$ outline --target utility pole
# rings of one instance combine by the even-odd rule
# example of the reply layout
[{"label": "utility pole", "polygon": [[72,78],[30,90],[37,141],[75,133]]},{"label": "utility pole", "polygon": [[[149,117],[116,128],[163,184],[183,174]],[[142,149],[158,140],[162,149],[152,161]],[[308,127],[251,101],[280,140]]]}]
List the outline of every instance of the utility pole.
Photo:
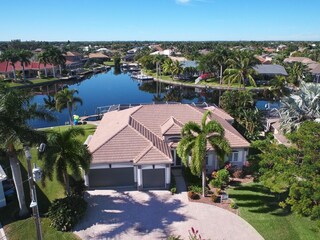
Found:
[{"label": "utility pole", "polygon": [[30,208],[32,208],[34,218],[35,218],[36,229],[37,235],[37,240],[41,240],[43,239],[42,236],[41,224],[40,219],[38,206],[37,199],[36,190],[36,186],[34,182],[32,169],[31,166],[31,155],[30,150],[28,146],[25,146],[25,154],[27,161],[28,178],[29,182],[30,193],[31,201]]}]

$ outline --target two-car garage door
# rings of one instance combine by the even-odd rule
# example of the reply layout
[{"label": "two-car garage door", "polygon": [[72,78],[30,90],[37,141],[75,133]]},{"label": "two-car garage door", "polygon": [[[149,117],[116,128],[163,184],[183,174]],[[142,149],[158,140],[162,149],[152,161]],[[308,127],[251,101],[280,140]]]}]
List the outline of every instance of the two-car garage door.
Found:
[{"label": "two-car garage door", "polygon": [[89,183],[90,187],[108,187],[129,186],[133,186],[134,184],[134,168],[132,167],[127,167],[125,168],[117,168],[95,169],[90,169],[89,174]]}]

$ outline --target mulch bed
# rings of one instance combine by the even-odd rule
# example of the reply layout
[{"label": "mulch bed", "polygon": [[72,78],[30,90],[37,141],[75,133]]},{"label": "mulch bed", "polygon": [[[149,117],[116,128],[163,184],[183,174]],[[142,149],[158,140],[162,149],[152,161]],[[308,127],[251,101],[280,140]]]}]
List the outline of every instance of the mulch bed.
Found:
[{"label": "mulch bed", "polygon": [[[188,197],[189,201],[192,202],[197,202],[212,205],[222,208],[231,212],[238,215],[238,209],[232,209],[230,206],[231,201],[230,199],[226,200],[224,200],[220,203],[221,202],[213,202],[211,199],[211,194],[209,194],[205,197],[202,197],[200,194],[200,199],[196,200],[194,200]],[[243,178],[230,178],[230,185],[238,185],[242,183],[248,183],[253,182],[254,178],[250,175],[248,175]],[[214,189],[210,187],[210,189],[213,193],[214,191]]]}]

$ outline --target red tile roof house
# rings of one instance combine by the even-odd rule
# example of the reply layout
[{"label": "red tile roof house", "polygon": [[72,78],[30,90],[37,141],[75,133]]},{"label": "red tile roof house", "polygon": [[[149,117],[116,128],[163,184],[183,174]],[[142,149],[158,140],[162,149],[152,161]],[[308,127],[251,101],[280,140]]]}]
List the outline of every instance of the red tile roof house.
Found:
[{"label": "red tile roof house", "polygon": [[[101,187],[130,186],[136,186],[139,190],[144,189],[167,189],[170,185],[171,167],[182,167],[181,159],[176,155],[176,146],[181,137],[181,129],[186,122],[193,121],[200,123],[204,113],[208,108],[212,113],[210,118],[219,122],[225,128],[225,136],[232,148],[232,154],[225,160],[230,160],[232,164],[242,167],[246,161],[248,152],[249,144],[232,126],[233,118],[223,111],[223,110],[213,106],[202,108],[187,104],[152,104],[150,105],[143,105],[122,110],[105,113],[93,136],[89,137],[86,141],[89,149],[93,156],[89,172],[84,178],[86,185],[92,188]],[[213,149],[209,148],[207,156],[207,174],[219,168],[217,157]]]}]

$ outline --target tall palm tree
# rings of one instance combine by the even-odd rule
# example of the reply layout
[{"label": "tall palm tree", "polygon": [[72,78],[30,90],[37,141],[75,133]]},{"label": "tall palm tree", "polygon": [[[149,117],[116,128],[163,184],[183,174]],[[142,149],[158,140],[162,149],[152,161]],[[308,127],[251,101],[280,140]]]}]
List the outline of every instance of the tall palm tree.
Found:
[{"label": "tall palm tree", "polygon": [[220,84],[222,84],[223,74],[223,72],[226,66],[226,62],[227,62],[229,55],[230,57],[230,52],[225,48],[218,48],[214,51],[213,58],[213,62],[219,66],[220,72],[219,76],[220,80]]},{"label": "tall palm tree", "polygon": [[70,189],[69,180],[68,169],[71,170],[73,176],[77,178],[81,178],[81,169],[87,172],[89,168],[91,160],[91,154],[83,143],[77,139],[77,137],[85,134],[84,129],[79,127],[75,127],[59,132],[53,132],[49,134],[48,141],[48,145],[46,149],[44,158],[43,175],[44,178],[48,177],[52,181],[53,169],[55,169],[56,173],[57,180],[61,182],[65,187],[67,195],[70,195]]},{"label": "tall palm tree", "polygon": [[83,102],[82,99],[73,95],[78,94],[78,91],[74,89],[70,90],[67,88],[65,88],[57,93],[55,96],[56,102],[56,108],[60,113],[63,109],[67,108],[68,109],[70,125],[73,125],[72,116],[72,112],[77,103],[80,103],[82,106]]},{"label": "tall palm tree", "polygon": [[306,83],[302,81],[299,89],[297,92],[293,93],[289,96],[281,99],[281,105],[279,110],[280,116],[280,120],[281,128],[286,132],[290,132],[298,128],[302,122],[307,121],[307,120],[312,121],[318,119],[320,122],[320,88],[319,84],[313,83]]},{"label": "tall palm tree", "polygon": [[23,69],[23,72],[24,82],[26,81],[25,66],[29,65],[30,64],[30,60],[33,55],[33,53],[31,51],[27,50],[20,50],[18,54],[20,63]]},{"label": "tall palm tree", "polygon": [[46,65],[47,67],[47,63],[48,65],[50,61],[49,57],[49,53],[46,51],[39,53],[37,57],[39,62],[39,72],[40,70],[40,64],[43,64],[44,65],[45,75],[46,79],[48,77],[47,70]]},{"label": "tall palm tree", "polygon": [[308,67],[304,64],[299,62],[294,62],[296,63],[289,64],[287,67],[289,71],[289,77],[288,77],[290,82],[297,86],[299,85],[299,82],[303,80],[309,71]]},{"label": "tall palm tree", "polygon": [[252,61],[250,58],[243,54],[238,53],[234,58],[230,59],[228,59],[229,66],[224,72],[225,75],[224,80],[228,82],[230,84],[238,82],[241,87],[241,83],[245,89],[246,80],[248,80],[252,86],[256,86],[255,80],[254,80],[253,76],[255,73],[254,69],[252,67]]},{"label": "tall palm tree", "polygon": [[38,119],[51,120],[55,119],[50,114],[42,108],[40,108],[35,104],[30,104],[30,97],[23,92],[14,90],[0,90],[0,136],[1,140],[0,147],[5,150],[9,159],[18,200],[20,210],[18,215],[23,216],[28,213],[28,209],[26,206],[22,180],[20,167],[20,163],[18,159],[18,155],[21,150],[21,144],[38,144],[44,141],[45,137],[42,132],[33,130],[28,124],[27,121],[31,119]]},{"label": "tall palm tree", "polygon": [[[216,121],[209,118],[211,111],[206,111],[203,116],[202,120],[201,125],[194,122],[189,122],[184,125],[181,132],[182,138],[179,143],[177,147],[177,152],[186,166],[190,165],[191,172],[195,175],[200,175],[202,172],[202,195],[205,196],[206,178],[206,154],[208,149],[207,146],[211,146],[215,151],[217,155],[220,160],[224,160],[224,157],[231,152],[231,149],[228,142],[225,138],[224,133],[224,128]],[[188,163],[190,154],[191,156],[191,164]]]},{"label": "tall palm tree", "polygon": [[9,63],[12,67],[12,70],[14,78],[14,80],[15,82],[17,78],[16,75],[15,65],[19,60],[19,58],[18,51],[13,49],[6,49],[1,55],[1,61],[6,61],[7,63],[7,67]]},{"label": "tall palm tree", "polygon": [[61,65],[64,65],[66,61],[65,57],[63,56],[63,52],[59,49],[55,47],[54,47],[47,49],[49,56],[49,61],[53,66],[53,76],[56,77],[55,68],[54,66],[57,65],[59,65],[60,74],[62,74]]}]

